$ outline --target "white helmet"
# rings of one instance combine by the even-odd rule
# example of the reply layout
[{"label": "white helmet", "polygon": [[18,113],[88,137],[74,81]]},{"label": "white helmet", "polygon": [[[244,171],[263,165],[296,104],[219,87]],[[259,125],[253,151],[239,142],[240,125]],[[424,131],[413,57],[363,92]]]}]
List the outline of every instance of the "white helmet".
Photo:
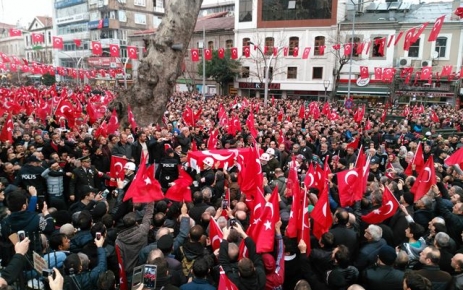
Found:
[{"label": "white helmet", "polygon": [[275,155],[275,150],[272,148],[268,148],[266,151],[267,154],[271,155]]},{"label": "white helmet", "polygon": [[136,165],[132,162],[128,162],[124,165],[124,169],[126,169],[130,170],[135,171]]},{"label": "white helmet", "polygon": [[269,161],[270,159],[270,158],[269,154],[265,153],[263,153],[260,157],[261,160],[265,161]]},{"label": "white helmet", "polygon": [[212,167],[214,163],[214,159],[210,157],[206,157],[203,161],[203,164],[209,167]]}]

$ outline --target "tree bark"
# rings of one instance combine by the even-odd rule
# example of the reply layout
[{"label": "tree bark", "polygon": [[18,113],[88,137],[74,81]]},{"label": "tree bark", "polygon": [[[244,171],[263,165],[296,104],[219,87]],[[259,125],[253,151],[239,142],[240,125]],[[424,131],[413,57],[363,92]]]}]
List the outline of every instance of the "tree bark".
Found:
[{"label": "tree bark", "polygon": [[[178,77],[182,74],[182,70],[181,66],[188,48],[189,42],[194,31],[202,0],[167,0],[165,8],[165,15],[154,36],[148,39],[147,56],[141,60],[138,70],[138,77],[135,81],[134,85],[127,91],[119,94],[110,106],[117,109],[119,119],[122,124],[126,123],[127,117],[127,105],[130,105],[138,126],[141,127],[146,126],[152,123],[162,123],[162,116],[166,108],[168,101],[171,96]],[[172,48],[172,45],[180,45],[184,47],[180,50]]]}]

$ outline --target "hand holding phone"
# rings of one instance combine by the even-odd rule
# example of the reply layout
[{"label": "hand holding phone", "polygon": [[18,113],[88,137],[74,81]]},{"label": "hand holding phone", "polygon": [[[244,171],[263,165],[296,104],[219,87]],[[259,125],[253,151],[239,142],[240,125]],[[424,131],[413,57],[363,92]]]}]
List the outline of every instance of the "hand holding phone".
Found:
[{"label": "hand holding phone", "polygon": [[19,231],[17,232],[18,236],[20,242],[24,240],[26,238],[25,231]]}]

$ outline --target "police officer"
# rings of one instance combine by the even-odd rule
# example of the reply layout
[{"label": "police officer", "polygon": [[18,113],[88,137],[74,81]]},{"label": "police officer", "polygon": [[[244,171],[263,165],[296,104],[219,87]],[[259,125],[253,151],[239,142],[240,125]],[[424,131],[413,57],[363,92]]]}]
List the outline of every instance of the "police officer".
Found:
[{"label": "police officer", "polygon": [[98,177],[107,179],[111,179],[109,176],[99,171],[93,166],[91,165],[91,161],[90,156],[84,156],[79,158],[81,165],[73,170],[70,184],[69,193],[69,197],[72,202],[80,200],[83,192],[83,187],[88,186],[101,190],[102,185],[98,183]]},{"label": "police officer", "polygon": [[160,183],[163,190],[167,190],[171,183],[177,179],[179,174],[178,170],[179,160],[175,156],[175,151],[171,148],[166,149],[166,156],[162,158],[158,167],[156,171],[155,177]]},{"label": "police officer", "polygon": [[32,155],[26,159],[26,163],[20,170],[17,175],[14,183],[15,185],[27,190],[30,186],[34,186],[36,188],[39,201],[43,201],[46,193],[46,184],[45,180],[41,175],[45,168],[41,166],[42,162],[43,161],[36,157],[38,156]]}]

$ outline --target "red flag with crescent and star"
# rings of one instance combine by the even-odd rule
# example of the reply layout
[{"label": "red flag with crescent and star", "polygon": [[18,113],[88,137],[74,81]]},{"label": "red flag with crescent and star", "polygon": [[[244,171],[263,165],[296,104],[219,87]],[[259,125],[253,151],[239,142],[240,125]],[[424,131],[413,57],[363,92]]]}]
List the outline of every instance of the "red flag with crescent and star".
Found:
[{"label": "red flag with crescent and star", "polygon": [[428,192],[432,185],[436,184],[436,177],[433,156],[430,156],[424,165],[423,169],[419,172],[418,176],[415,181],[415,182],[410,190],[414,195],[414,200],[415,202],[422,198]]},{"label": "red flag with crescent and star", "polygon": [[11,116],[11,114],[9,114],[5,121],[0,134],[0,141],[3,142],[9,141],[10,144],[13,144],[13,124]]},{"label": "red flag with crescent and star", "polygon": [[384,190],[383,195],[382,206],[374,210],[366,215],[361,217],[363,221],[369,224],[377,224],[382,222],[388,218],[392,217],[395,214],[399,207],[397,200],[393,195],[387,186],[386,186]]},{"label": "red flag with crescent and star", "polygon": [[110,55],[113,57],[119,57],[120,55],[120,49],[118,45],[116,44],[111,44],[109,45],[110,51]]},{"label": "red flag with crescent and star", "polygon": [[[115,180],[119,179],[124,180],[125,175],[124,168],[125,164],[127,163],[127,159],[122,157],[116,156],[112,155],[114,156],[111,156],[111,167],[109,175],[110,177],[115,179]],[[110,182],[111,187],[112,186],[117,186],[116,182]]]},{"label": "red flag with crescent and star", "polygon": [[91,45],[92,47],[92,54],[97,55],[101,55],[103,51],[102,48],[101,44],[100,42],[92,41]]},{"label": "red flag with crescent and star", "polygon": [[198,62],[199,60],[199,49],[191,49],[191,60],[194,62]]},{"label": "red flag with crescent and star", "polygon": [[60,37],[56,37],[54,36],[52,37],[53,41],[53,48],[58,49],[63,49],[63,39]]},{"label": "red flag with crescent and star", "polygon": [[212,50],[208,48],[204,50],[205,58],[205,60],[212,60]]},{"label": "red flag with crescent and star", "polygon": [[135,46],[127,46],[127,51],[129,59],[138,59],[137,50]]},{"label": "red flag with crescent and star", "polygon": [[442,17],[437,18],[430,33],[428,38],[428,42],[432,41],[436,41],[442,27],[445,17],[445,15],[440,16]]},{"label": "red flag with crescent and star", "polygon": [[329,202],[328,195],[328,186],[324,186],[324,188],[317,203],[315,205],[310,215],[313,221],[313,235],[319,240],[323,234],[329,231],[332,225],[333,221]]},{"label": "red flag with crescent and star", "polygon": [[221,229],[213,217],[210,219],[209,228],[209,237],[212,249],[214,251],[220,248],[220,244],[223,238],[223,233]]}]

